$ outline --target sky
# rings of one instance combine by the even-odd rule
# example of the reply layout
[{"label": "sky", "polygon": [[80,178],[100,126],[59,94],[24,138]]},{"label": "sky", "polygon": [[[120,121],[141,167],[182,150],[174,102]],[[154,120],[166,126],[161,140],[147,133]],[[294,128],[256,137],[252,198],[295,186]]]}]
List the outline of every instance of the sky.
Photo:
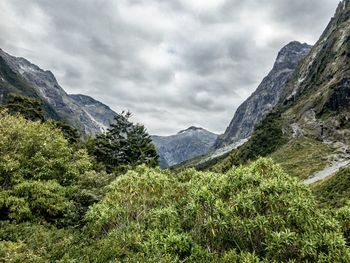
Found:
[{"label": "sky", "polygon": [[73,0],[0,0],[0,48],[14,56],[23,57],[42,68],[53,72],[61,86],[70,94],[83,94],[91,96],[109,106],[115,111],[130,110],[133,114],[133,120],[144,124],[151,134],[165,135],[172,134],[191,126],[200,126],[217,133],[223,133],[233,116],[236,109],[256,88],[272,67],[278,52],[283,46],[294,40],[311,44],[316,42],[334,13],[339,1],[335,0]]}]

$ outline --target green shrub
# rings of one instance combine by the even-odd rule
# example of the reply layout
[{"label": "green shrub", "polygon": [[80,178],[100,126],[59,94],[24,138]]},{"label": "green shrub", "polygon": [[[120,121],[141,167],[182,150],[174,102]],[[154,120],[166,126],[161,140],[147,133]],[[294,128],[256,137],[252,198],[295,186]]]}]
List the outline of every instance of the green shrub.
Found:
[{"label": "green shrub", "polygon": [[[19,116],[10,116],[4,112],[0,112],[0,212],[0,220],[11,220],[19,222],[28,220],[35,221],[42,221],[65,224],[79,217],[77,208],[80,204],[77,195],[89,190],[96,190],[98,196],[92,197],[90,202],[85,202],[86,206],[98,200],[101,196],[102,183],[106,183],[106,175],[102,173],[97,175],[92,172],[92,158],[83,150],[73,150],[59,129],[53,127],[50,122],[44,123],[38,121],[34,122]],[[92,175],[99,178],[98,188],[88,182]]]},{"label": "green shrub", "polygon": [[189,170],[176,174],[165,171],[140,167],[119,178],[110,186],[110,190],[104,199],[91,207],[86,216],[88,223],[85,229],[86,238],[92,242],[83,249],[86,260],[103,262],[112,260],[130,262],[218,262],[237,258],[237,262],[287,262],[293,260],[300,262],[345,262],[350,260],[350,255],[343,236],[341,225],[328,211],[318,209],[315,201],[308,187],[297,180],[288,176],[269,159],[260,159],[247,167],[240,167],[225,174],[202,173]]},{"label": "green shrub", "polygon": [[53,262],[62,259],[65,255],[78,240],[79,235],[76,231],[70,230],[58,229],[51,225],[41,225],[29,223],[22,223],[16,224],[4,221],[0,223],[0,248],[0,262],[4,261],[15,262],[41,262]]}]

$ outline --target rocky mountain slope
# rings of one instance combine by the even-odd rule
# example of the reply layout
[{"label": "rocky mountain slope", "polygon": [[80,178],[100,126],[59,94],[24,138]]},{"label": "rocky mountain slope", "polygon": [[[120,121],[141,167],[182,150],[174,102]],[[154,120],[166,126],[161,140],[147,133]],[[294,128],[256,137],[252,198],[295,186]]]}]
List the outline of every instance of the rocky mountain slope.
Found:
[{"label": "rocky mountain slope", "polygon": [[212,168],[223,172],[230,167],[254,159],[259,155],[272,156],[289,173],[303,179],[312,178],[321,171],[327,171],[338,164],[346,164],[350,157],[350,64],[350,0],[343,0],[339,5],[334,16],[318,41],[307,56],[303,60],[293,75],[287,83],[280,100],[272,113],[268,115],[255,130],[248,142],[232,152],[224,159],[217,162]]},{"label": "rocky mountain slope", "polygon": [[106,105],[98,101],[91,97],[85,95],[79,94],[69,94],[69,97],[75,101],[89,116],[100,128],[102,131],[106,131],[109,127],[110,125],[117,113],[112,110]]},{"label": "rocky mountain slope", "polygon": [[181,169],[185,167],[196,167],[200,169],[204,169],[216,164],[220,160],[226,157],[233,150],[240,146],[247,141],[258,124],[273,108],[278,102],[283,93],[287,81],[291,78],[299,63],[306,55],[310,51],[311,46],[294,41],[281,49],[274,64],[273,68],[267,76],[263,80],[256,90],[237,110],[230,124],[223,135],[220,135],[213,145],[213,149],[205,156],[198,157],[187,161],[174,167],[174,169]]},{"label": "rocky mountain slope", "polygon": [[294,137],[303,136],[312,136],[322,140],[330,140],[341,141],[348,144],[350,137],[349,129],[350,91],[350,0],[345,0],[340,3],[334,16],[319,40],[301,65],[299,69],[288,84],[282,98],[282,102],[279,108],[283,108],[284,132]]},{"label": "rocky mountain slope", "polygon": [[305,55],[309,53],[311,46],[294,41],[282,48],[278,55],[272,70],[269,73],[263,80],[254,93],[244,102],[240,105],[224,134],[219,137],[214,146],[217,149],[238,141],[249,137],[256,126],[278,102],[282,93],[286,83],[289,79],[297,67],[301,59],[305,57]]},{"label": "rocky mountain slope", "polygon": [[87,99],[82,97],[68,95],[58,83],[54,75],[49,71],[45,71],[25,59],[12,56],[0,49],[0,103],[5,102],[8,94],[13,93],[39,99],[44,102],[44,107],[47,117],[55,119],[65,119],[71,125],[79,130],[83,134],[94,134],[103,131],[108,123],[113,119],[113,112],[106,106],[95,101],[89,104]]},{"label": "rocky mountain slope", "polygon": [[179,163],[198,156],[206,154],[213,145],[216,140],[218,135],[210,132],[202,128],[195,127],[191,127],[174,135],[168,136],[152,136],[153,143],[155,144],[156,148],[160,155],[160,159],[161,167],[165,168]]}]

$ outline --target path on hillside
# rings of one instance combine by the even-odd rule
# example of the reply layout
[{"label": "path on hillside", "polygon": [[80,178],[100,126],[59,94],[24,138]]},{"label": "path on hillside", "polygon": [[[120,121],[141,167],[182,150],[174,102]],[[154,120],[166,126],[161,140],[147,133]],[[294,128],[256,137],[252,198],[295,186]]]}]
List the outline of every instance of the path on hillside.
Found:
[{"label": "path on hillside", "polygon": [[332,175],[336,172],[341,168],[349,164],[350,162],[350,160],[340,160],[342,161],[335,162],[321,171],[320,171],[306,179],[305,181],[304,179],[304,183],[308,185],[324,179]]}]

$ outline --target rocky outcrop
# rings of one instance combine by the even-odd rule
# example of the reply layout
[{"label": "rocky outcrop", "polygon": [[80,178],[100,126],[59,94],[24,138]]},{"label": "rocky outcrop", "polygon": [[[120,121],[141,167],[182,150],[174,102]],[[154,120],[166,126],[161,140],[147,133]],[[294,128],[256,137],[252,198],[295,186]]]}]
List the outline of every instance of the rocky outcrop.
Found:
[{"label": "rocky outcrop", "polygon": [[296,72],[294,78],[289,81],[282,96],[281,107],[285,109],[284,128],[286,134],[290,133],[292,125],[297,123],[305,136],[312,136],[324,141],[341,141],[347,144],[350,143],[350,127],[349,123],[350,115],[350,0],[343,0],[339,5],[335,15],[318,41],[307,56]]},{"label": "rocky outcrop", "polygon": [[213,145],[216,140],[218,135],[210,132],[202,128],[195,127],[191,127],[174,135],[168,136],[152,136],[152,139],[160,156],[160,162],[162,169],[185,161],[198,156],[206,154],[210,149]]},{"label": "rocky outcrop", "polygon": [[113,119],[115,113],[106,106],[90,98],[81,96],[69,96],[58,83],[52,72],[43,70],[25,59],[12,56],[0,49],[0,103],[4,101],[7,94],[12,93],[40,99],[44,105],[47,117],[55,119],[65,119],[71,125],[79,130],[83,134],[95,134],[104,131],[109,124]]},{"label": "rocky outcrop", "polygon": [[75,101],[89,116],[99,127],[101,131],[106,131],[110,126],[110,125],[117,113],[110,109],[111,108],[102,103],[88,96],[80,94],[70,94],[69,97]]},{"label": "rocky outcrop", "polygon": [[272,70],[270,72],[263,80],[256,90],[237,110],[231,122],[223,135],[219,137],[214,146],[217,149],[231,144],[238,141],[249,137],[256,126],[279,101],[286,83],[290,78],[300,62],[310,50],[311,46],[294,41],[282,48],[278,55]]}]

